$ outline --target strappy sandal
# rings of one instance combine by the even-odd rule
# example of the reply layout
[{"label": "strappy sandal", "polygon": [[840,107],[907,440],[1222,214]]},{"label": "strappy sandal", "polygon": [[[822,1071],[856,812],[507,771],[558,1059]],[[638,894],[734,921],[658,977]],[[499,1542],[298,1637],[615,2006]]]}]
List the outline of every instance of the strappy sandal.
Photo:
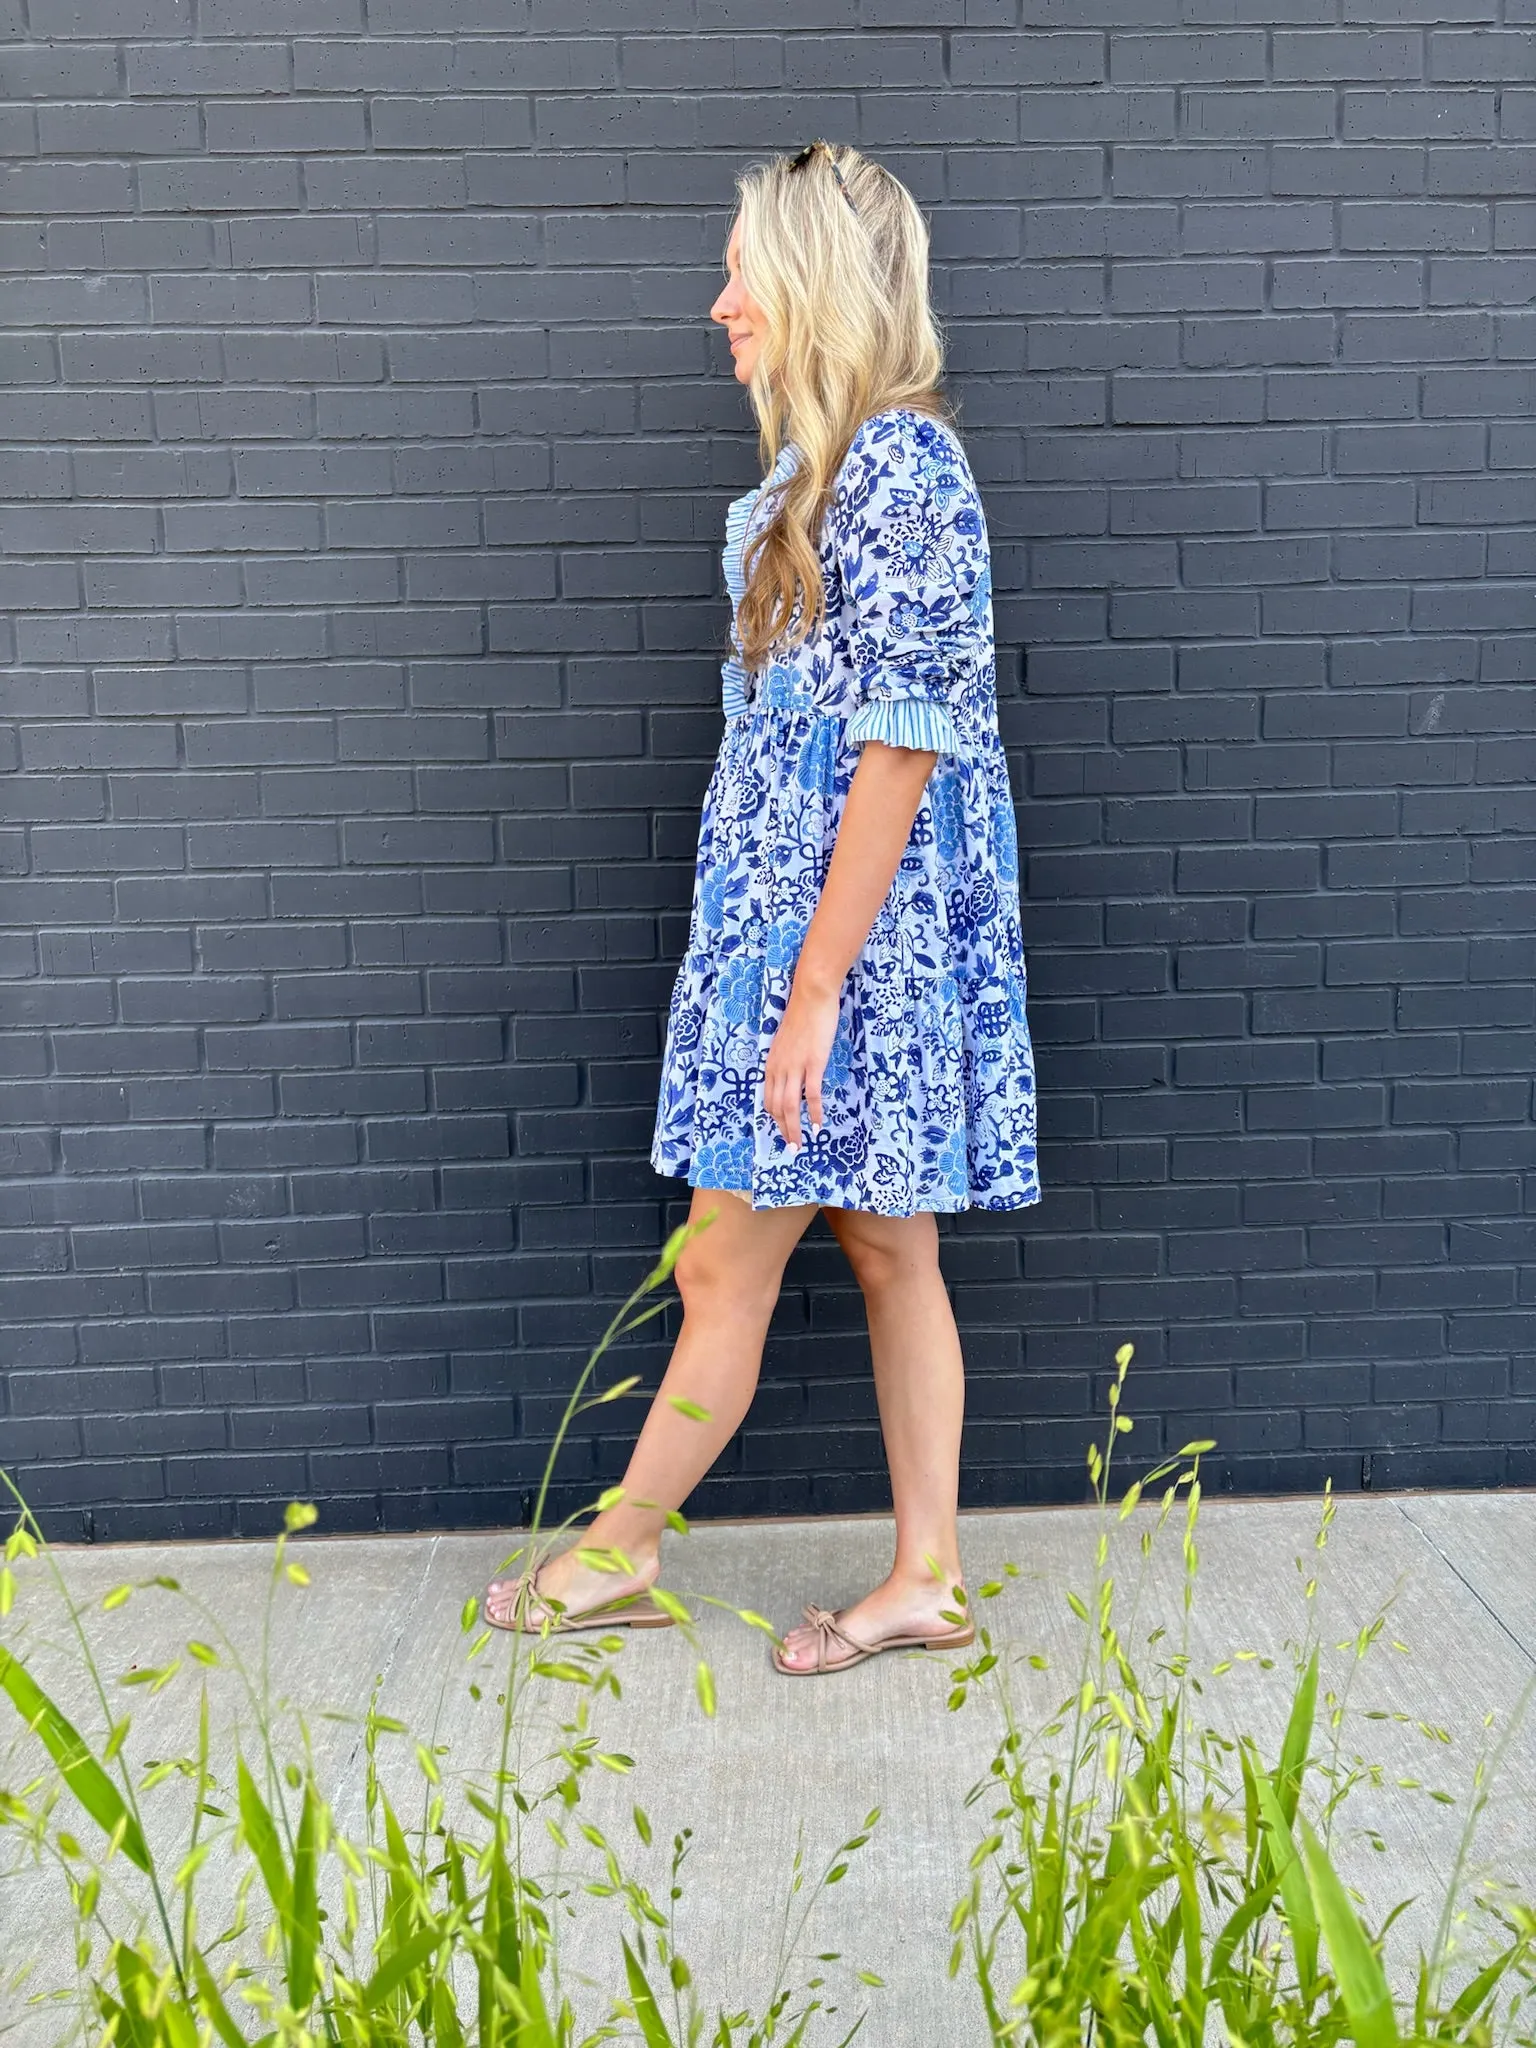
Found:
[{"label": "strappy sandal", "polygon": [[[889,1637],[872,1644],[859,1642],[842,1627],[838,1613],[810,1604],[803,1611],[805,1622],[816,1631],[816,1661],[812,1666],[785,1663],[777,1646],[772,1652],[775,1669],[788,1676],[824,1675],[846,1669],[886,1651],[900,1649],[948,1650],[968,1647],[975,1639],[975,1623],[968,1621],[961,1627]],[[833,1661],[830,1654],[835,1645],[847,1653]]]},{"label": "strappy sandal", "polygon": [[482,1616],[489,1626],[513,1632],[543,1635],[545,1621],[529,1622],[529,1608],[537,1603],[544,1608],[550,1633],[570,1633],[611,1627],[656,1628],[674,1626],[674,1618],[649,1599],[648,1593],[638,1592],[573,1615],[557,1614],[547,1604],[537,1585],[537,1567],[520,1573],[511,1583],[511,1607],[509,1619],[498,1619],[491,1611],[489,1603],[492,1591],[500,1591],[507,1581],[493,1581],[482,1602]]}]

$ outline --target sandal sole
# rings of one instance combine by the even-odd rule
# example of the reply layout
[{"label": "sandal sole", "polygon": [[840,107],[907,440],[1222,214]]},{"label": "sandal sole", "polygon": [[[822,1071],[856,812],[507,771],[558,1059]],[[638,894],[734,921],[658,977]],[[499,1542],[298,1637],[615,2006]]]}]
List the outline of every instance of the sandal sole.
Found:
[{"label": "sandal sole", "polygon": [[893,1639],[871,1646],[860,1654],[831,1665],[796,1666],[782,1663],[776,1649],[772,1656],[774,1667],[783,1675],[797,1677],[829,1676],[847,1670],[888,1651],[915,1649],[933,1652],[969,1647],[975,1640],[974,1628],[964,1632],[933,1639],[914,1637]]},{"label": "sandal sole", "polygon": [[[675,1626],[674,1618],[669,1615],[595,1611],[569,1619],[557,1618],[548,1631],[550,1635],[585,1632],[616,1627],[628,1627],[638,1629],[655,1629]],[[505,1632],[541,1636],[545,1633],[543,1623],[529,1628],[513,1620],[498,1621],[482,1606],[482,1618],[487,1625]]]}]

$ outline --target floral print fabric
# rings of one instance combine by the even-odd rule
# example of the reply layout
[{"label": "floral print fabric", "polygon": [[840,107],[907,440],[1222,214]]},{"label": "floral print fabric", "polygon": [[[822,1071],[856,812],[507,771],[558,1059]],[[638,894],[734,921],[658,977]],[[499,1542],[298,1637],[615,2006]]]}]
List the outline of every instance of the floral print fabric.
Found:
[{"label": "floral print fabric", "polygon": [[[651,1161],[658,1173],[749,1196],[753,1209],[808,1203],[887,1214],[1024,1207],[1039,1201],[1032,1046],[1028,1026],[1012,791],[997,721],[988,538],[979,496],[959,441],[941,421],[898,407],[863,422],[841,467],[820,542],[827,615],[820,630],[754,675],[746,674],[738,638],[721,672],[726,725],[703,805],[688,942],[671,995]],[[861,744],[869,738],[938,752],[891,891],[841,989],[839,1019],[822,1086],[823,1124],[813,1136],[803,1105],[800,1150],[791,1151],[763,1107],[763,1068],[823,884]],[[734,607],[742,599],[744,548],[796,456],[790,445],[764,484],[729,507],[724,567]]]}]

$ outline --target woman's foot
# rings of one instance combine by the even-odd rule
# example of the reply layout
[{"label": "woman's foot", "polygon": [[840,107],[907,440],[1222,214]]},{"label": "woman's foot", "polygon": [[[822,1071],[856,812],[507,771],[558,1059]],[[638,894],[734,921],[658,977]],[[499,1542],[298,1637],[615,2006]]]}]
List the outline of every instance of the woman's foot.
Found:
[{"label": "woman's foot", "polygon": [[[583,1543],[540,1564],[533,1592],[529,1594],[520,1622],[526,1630],[539,1630],[547,1617],[557,1623],[578,1620],[582,1614],[609,1606],[631,1594],[642,1594],[655,1584],[660,1574],[659,1551],[646,1558],[630,1558],[636,1569],[632,1575],[599,1571],[581,1561],[575,1552]],[[492,1581],[485,1592],[485,1616],[500,1627],[518,1627],[517,1606],[523,1579],[516,1575]],[[549,1603],[558,1601],[561,1611],[557,1616]]]},{"label": "woman's foot", "polygon": [[[931,1635],[934,1640],[959,1633],[970,1622],[968,1609],[955,1589],[963,1584],[959,1571],[938,1581],[926,1571],[920,1579],[892,1574],[869,1594],[837,1616],[838,1629],[845,1637],[873,1649],[889,1639]],[[822,1631],[805,1624],[788,1631],[778,1660],[782,1667],[795,1671],[817,1670]],[[828,1660],[833,1666],[844,1662],[848,1653],[842,1645],[833,1644]]]}]

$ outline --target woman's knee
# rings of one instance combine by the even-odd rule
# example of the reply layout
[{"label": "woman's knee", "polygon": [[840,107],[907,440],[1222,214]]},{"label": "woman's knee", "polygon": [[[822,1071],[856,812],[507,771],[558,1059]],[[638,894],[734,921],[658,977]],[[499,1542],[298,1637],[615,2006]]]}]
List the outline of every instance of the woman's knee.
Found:
[{"label": "woman's knee", "polygon": [[909,1218],[875,1216],[849,1211],[832,1225],[863,1292],[870,1294],[939,1275],[937,1227],[932,1216],[925,1213]]},{"label": "woman's knee", "polygon": [[783,1263],[742,1257],[738,1248],[710,1244],[708,1231],[686,1245],[676,1261],[673,1277],[686,1312],[705,1315],[756,1317],[765,1321],[772,1312],[782,1284]]}]

